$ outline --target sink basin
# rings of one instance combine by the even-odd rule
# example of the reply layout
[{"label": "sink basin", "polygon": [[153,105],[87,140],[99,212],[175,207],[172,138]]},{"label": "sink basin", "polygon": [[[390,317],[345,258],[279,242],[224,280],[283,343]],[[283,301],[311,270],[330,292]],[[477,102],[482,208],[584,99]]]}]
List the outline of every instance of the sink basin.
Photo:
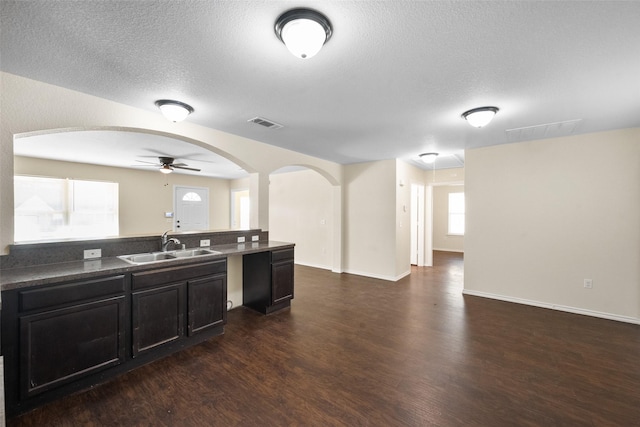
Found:
[{"label": "sink basin", "polygon": [[205,255],[220,254],[220,252],[214,251],[207,249],[193,249],[189,250],[186,250],[174,251],[170,253],[177,258],[183,258],[197,256]]},{"label": "sink basin", "polygon": [[192,249],[164,252],[159,252],[135,254],[118,256],[121,259],[129,263],[137,265],[164,261],[168,261],[177,259],[194,257],[206,255],[212,255],[221,254],[221,252],[205,249],[197,248],[199,249]]},{"label": "sink basin", "polygon": [[173,254],[165,252],[160,252],[158,253],[149,253],[129,255],[120,256],[119,258],[134,264],[139,264],[173,259],[177,258]]}]

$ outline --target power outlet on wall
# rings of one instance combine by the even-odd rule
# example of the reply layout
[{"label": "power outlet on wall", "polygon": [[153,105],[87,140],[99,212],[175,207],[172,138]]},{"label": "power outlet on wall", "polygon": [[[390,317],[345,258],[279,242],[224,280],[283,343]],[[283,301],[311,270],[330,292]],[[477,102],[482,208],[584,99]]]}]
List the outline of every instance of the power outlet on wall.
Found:
[{"label": "power outlet on wall", "polygon": [[92,259],[101,258],[101,249],[90,249],[88,250],[84,250],[84,255],[83,253],[84,259]]},{"label": "power outlet on wall", "polygon": [[593,287],[593,280],[591,279],[584,279],[584,288],[587,289],[592,289]]},{"label": "power outlet on wall", "polygon": [[210,245],[210,239],[202,239],[204,240],[200,240],[200,247],[209,247]]},{"label": "power outlet on wall", "polygon": [[259,241],[259,235],[255,235],[253,236],[252,237],[252,241]]},{"label": "power outlet on wall", "polygon": [[238,236],[237,241],[238,243],[242,243],[245,242],[245,237],[243,236],[239,237]]}]

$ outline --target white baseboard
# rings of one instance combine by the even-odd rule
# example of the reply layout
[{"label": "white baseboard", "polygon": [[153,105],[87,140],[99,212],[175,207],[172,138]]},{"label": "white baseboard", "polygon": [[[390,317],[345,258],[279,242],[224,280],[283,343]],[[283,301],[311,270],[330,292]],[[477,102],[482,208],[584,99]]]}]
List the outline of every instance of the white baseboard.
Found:
[{"label": "white baseboard", "polygon": [[378,275],[365,272],[361,272],[352,270],[345,270],[344,273],[378,279],[395,282],[411,274],[411,271],[409,270],[395,277],[391,276]]},{"label": "white baseboard", "polygon": [[326,270],[332,270],[332,267],[328,266],[310,263],[305,262],[301,262],[297,260],[295,260],[295,264],[304,266],[309,267],[321,269]]},{"label": "white baseboard", "polygon": [[460,253],[464,253],[464,250],[447,249],[445,248],[431,248],[435,251],[451,252]]},{"label": "white baseboard", "polygon": [[588,316],[628,323],[636,324],[640,324],[640,319],[636,318],[591,310],[574,307],[555,304],[513,297],[465,289],[462,294],[498,300],[515,303],[532,306],[550,309]]},{"label": "white baseboard", "polygon": [[295,264],[313,268],[328,270],[339,274],[343,273],[350,274],[367,277],[389,281],[397,281],[409,275],[410,275],[411,271],[409,270],[396,277],[389,276],[377,275],[365,272],[345,270],[341,271],[333,270],[331,267],[309,263],[304,262],[300,262],[296,260]]}]

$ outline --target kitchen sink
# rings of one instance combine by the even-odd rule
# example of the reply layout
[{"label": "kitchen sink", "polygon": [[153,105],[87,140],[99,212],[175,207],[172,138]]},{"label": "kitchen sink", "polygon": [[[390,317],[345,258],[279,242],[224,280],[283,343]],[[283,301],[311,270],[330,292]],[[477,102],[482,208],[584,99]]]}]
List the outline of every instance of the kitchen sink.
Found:
[{"label": "kitchen sink", "polygon": [[212,255],[221,254],[221,252],[215,251],[208,249],[187,249],[185,250],[181,250],[165,252],[159,252],[135,254],[118,256],[121,259],[129,263],[137,265],[158,262],[194,257],[206,255]]},{"label": "kitchen sink", "polygon": [[175,256],[177,258],[183,258],[203,255],[220,254],[220,252],[214,251],[207,249],[193,249],[189,250],[184,250],[174,251],[170,253]]}]

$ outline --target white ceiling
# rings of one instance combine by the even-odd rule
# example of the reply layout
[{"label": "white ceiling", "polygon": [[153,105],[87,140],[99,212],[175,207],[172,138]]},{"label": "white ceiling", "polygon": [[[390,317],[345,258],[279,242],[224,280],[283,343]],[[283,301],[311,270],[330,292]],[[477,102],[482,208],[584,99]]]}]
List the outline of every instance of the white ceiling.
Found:
[{"label": "white ceiling", "polygon": [[[156,99],[176,99],[195,107],[188,121],[343,164],[399,157],[420,166],[419,153],[439,151],[437,168],[462,166],[466,149],[530,139],[640,126],[640,1],[298,1],[159,1],[0,1],[1,70],[153,111]],[[304,61],[291,55],[273,33],[276,18],[290,8],[309,6],[326,14],[333,26],[333,36],[316,57]],[[495,105],[501,110],[490,125],[482,129],[471,128],[460,116],[465,110],[486,105]],[[274,131],[246,121],[259,115],[285,126]],[[154,156],[142,142],[139,152]],[[186,147],[177,157],[198,148]]]}]

